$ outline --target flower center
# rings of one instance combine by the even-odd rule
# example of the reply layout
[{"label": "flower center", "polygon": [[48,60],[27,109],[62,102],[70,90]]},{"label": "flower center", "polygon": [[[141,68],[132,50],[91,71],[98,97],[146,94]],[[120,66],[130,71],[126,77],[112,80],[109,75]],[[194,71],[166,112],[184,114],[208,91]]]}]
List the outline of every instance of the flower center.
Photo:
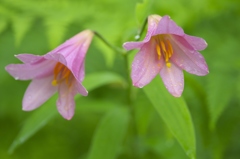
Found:
[{"label": "flower center", "polygon": [[52,82],[52,85],[55,86],[56,86],[62,82],[65,81],[68,86],[72,86],[71,85],[73,78],[73,76],[71,72],[66,66],[59,62],[58,62],[55,67],[54,70],[54,78]]},{"label": "flower center", "polygon": [[156,45],[156,49],[158,56],[158,60],[160,60],[162,56],[165,60],[166,64],[166,66],[170,68],[171,66],[171,62],[170,64],[169,60],[173,53],[173,49],[171,44],[169,40],[164,37],[166,36],[162,35],[157,35],[155,38]]}]

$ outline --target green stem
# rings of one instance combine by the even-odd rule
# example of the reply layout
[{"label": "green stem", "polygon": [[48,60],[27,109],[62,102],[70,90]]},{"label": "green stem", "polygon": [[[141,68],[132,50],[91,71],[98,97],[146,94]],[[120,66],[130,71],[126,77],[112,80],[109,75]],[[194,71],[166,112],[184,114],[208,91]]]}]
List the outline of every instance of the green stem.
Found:
[{"label": "green stem", "polygon": [[102,35],[95,31],[93,31],[96,36],[101,40],[111,49],[115,52],[122,54],[124,54],[122,49],[119,48],[109,43]]},{"label": "green stem", "polygon": [[140,40],[141,37],[143,32],[144,32],[145,28],[147,24],[148,18],[146,18],[140,30],[138,35],[135,36],[135,40],[137,41]]}]

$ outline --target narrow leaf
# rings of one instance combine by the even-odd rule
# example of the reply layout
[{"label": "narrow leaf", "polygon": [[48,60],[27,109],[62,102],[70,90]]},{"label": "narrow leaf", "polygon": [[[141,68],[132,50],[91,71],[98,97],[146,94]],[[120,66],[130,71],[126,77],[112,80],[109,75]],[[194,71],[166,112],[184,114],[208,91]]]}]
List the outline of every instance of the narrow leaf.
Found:
[{"label": "narrow leaf", "polygon": [[31,27],[33,23],[33,20],[34,18],[28,15],[14,15],[12,19],[12,21],[13,29],[15,33],[15,42],[18,47],[20,44],[20,43],[24,37]]},{"label": "narrow leaf", "polygon": [[1,17],[0,20],[0,35],[7,27],[7,20]]},{"label": "narrow leaf", "polygon": [[129,112],[125,109],[121,108],[117,108],[112,110],[104,116],[99,124],[94,136],[90,150],[89,154],[88,159],[113,159],[117,157],[117,153],[120,148],[127,130],[128,125],[129,121]]},{"label": "narrow leaf", "polygon": [[34,112],[32,114],[25,122],[21,130],[11,145],[9,149],[9,153],[13,153],[13,152],[19,145],[24,143],[26,141],[39,130],[47,124],[49,120],[57,114],[56,106],[56,96],[53,98],[52,98],[41,106],[41,107]]},{"label": "narrow leaf", "polygon": [[176,98],[172,96],[167,91],[163,83],[159,77],[156,77],[151,83],[144,87],[144,91],[152,103],[155,108],[166,124],[170,130],[179,142],[181,146],[182,146],[186,153],[191,159],[195,159],[196,157],[196,151],[195,138],[194,129],[190,113],[186,104],[183,98]]},{"label": "narrow leaf", "polygon": [[[226,73],[222,73],[220,74],[213,74],[209,75],[208,88],[207,95],[208,93],[208,99],[210,118],[210,127],[213,131],[215,128],[215,126],[218,119],[224,110],[227,106],[232,97],[233,93],[235,88],[233,83],[234,83],[233,79],[234,79],[231,75],[231,74]],[[223,94],[224,92],[224,96]]]}]

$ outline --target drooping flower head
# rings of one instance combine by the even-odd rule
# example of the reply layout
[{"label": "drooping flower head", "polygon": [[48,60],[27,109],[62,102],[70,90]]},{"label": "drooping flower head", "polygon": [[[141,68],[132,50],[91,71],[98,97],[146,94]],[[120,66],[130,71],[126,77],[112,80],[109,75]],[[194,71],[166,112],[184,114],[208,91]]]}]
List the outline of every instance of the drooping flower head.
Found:
[{"label": "drooping flower head", "polygon": [[165,85],[168,90],[173,96],[177,97],[181,96],[184,86],[183,70],[196,75],[203,76],[209,73],[207,65],[203,57],[198,51],[206,48],[207,44],[202,38],[186,35],[181,27],[177,26],[175,22],[171,20],[169,16],[165,16],[161,17],[157,15],[150,15],[148,18],[148,29],[147,34],[143,41],[139,42],[127,42],[122,45],[126,50],[139,49],[139,51],[135,57],[132,66],[132,71],[131,75],[132,81],[134,86],[141,88],[146,85],[159,73]]},{"label": "drooping flower head", "polygon": [[57,107],[60,114],[66,119],[70,120],[74,114],[75,105],[74,96],[78,93],[86,97],[88,93],[82,84],[85,74],[84,64],[85,56],[94,34],[91,30],[85,30],[76,35],[45,55],[41,56],[29,54],[20,54],[15,56],[25,64],[12,64],[8,65],[5,69],[16,79],[25,80],[32,80],[26,91],[24,95],[22,104],[23,110],[28,111],[32,110],[40,106],[56,92],[58,92],[59,96],[57,102]]}]

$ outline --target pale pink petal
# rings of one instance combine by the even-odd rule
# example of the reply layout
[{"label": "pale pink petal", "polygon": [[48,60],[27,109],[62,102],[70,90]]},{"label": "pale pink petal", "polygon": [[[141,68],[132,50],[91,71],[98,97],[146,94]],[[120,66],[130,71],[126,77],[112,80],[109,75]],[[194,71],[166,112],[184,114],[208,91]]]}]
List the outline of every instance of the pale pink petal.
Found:
[{"label": "pale pink petal", "polygon": [[81,83],[76,81],[75,86],[77,90],[77,92],[83,96],[87,96],[88,95],[88,91],[86,89]]},{"label": "pale pink petal", "polygon": [[182,36],[184,35],[184,32],[182,28],[178,26],[177,25],[173,20],[171,20],[169,16],[163,16],[160,21],[153,35],[164,34],[172,34]]},{"label": "pale pink petal", "polygon": [[55,61],[56,63],[59,62],[65,65],[66,66],[67,66],[67,62],[65,58],[62,54],[58,53],[54,54],[48,54],[44,55],[44,58],[48,60]]},{"label": "pale pink petal", "polygon": [[180,97],[183,91],[184,86],[184,82],[183,73],[181,69],[176,66],[172,63],[171,62],[171,66],[169,69],[165,64],[163,67],[160,72],[160,76],[161,76],[165,86],[170,93],[174,96],[176,97]]},{"label": "pale pink petal", "polygon": [[201,38],[193,36],[190,36],[185,34],[183,37],[195,50],[200,50],[198,51],[203,50],[207,47],[207,44],[205,40]]},{"label": "pale pink petal", "polygon": [[123,48],[126,50],[138,49],[142,47],[145,43],[146,42],[142,41],[140,42],[126,42],[123,44]]},{"label": "pale pink petal", "polygon": [[81,81],[84,79],[84,74],[82,69],[84,69],[84,66],[83,66],[86,54],[92,40],[93,35],[94,35],[92,31],[88,30],[84,30],[86,31],[81,32],[58,47],[46,55],[45,54],[45,58],[55,60],[60,62],[69,68],[75,77],[77,79]]},{"label": "pale pink petal", "polygon": [[146,35],[143,41],[139,42],[127,42],[123,44],[123,47],[127,50],[138,49],[142,47],[145,43],[149,42],[149,41],[151,38],[157,27],[158,23],[161,18],[160,16],[152,15],[148,17],[148,30]]},{"label": "pale pink petal", "polygon": [[203,56],[198,52],[194,50],[190,50],[184,46],[178,41],[173,39],[171,42],[173,49],[173,54],[171,58],[172,61],[179,67],[187,71],[187,72],[201,76],[203,76],[209,73],[208,67]]},{"label": "pale pink petal", "polygon": [[51,84],[52,80],[53,80],[53,76],[48,76],[50,77],[37,79],[32,80],[32,81],[28,87],[24,95],[22,104],[23,106],[22,110],[29,111],[35,109],[41,105],[46,101],[57,91],[57,87],[53,87]]},{"label": "pale pink petal", "polygon": [[59,97],[57,101],[57,108],[59,112],[65,119],[69,120],[73,117],[75,108],[75,104],[74,97],[76,94],[76,90],[74,86],[70,87],[64,82],[63,82],[59,85],[58,89]]},{"label": "pale pink petal", "polygon": [[145,44],[137,54],[134,59],[133,63],[132,64],[132,71],[131,75],[132,81],[134,86],[141,88],[150,82],[160,71],[164,62],[162,57],[159,61],[155,48],[155,44],[154,42],[150,42],[146,44]]},{"label": "pale pink petal", "polygon": [[52,74],[54,67],[56,63],[53,61],[43,59],[33,64],[12,64],[8,65],[5,67],[6,71],[16,79],[25,80],[33,79],[34,78],[40,78],[48,76]]},{"label": "pale pink petal", "polygon": [[19,55],[15,55],[15,57],[22,61],[24,63],[34,63],[42,59],[43,57],[38,55],[28,54],[17,54]]}]

